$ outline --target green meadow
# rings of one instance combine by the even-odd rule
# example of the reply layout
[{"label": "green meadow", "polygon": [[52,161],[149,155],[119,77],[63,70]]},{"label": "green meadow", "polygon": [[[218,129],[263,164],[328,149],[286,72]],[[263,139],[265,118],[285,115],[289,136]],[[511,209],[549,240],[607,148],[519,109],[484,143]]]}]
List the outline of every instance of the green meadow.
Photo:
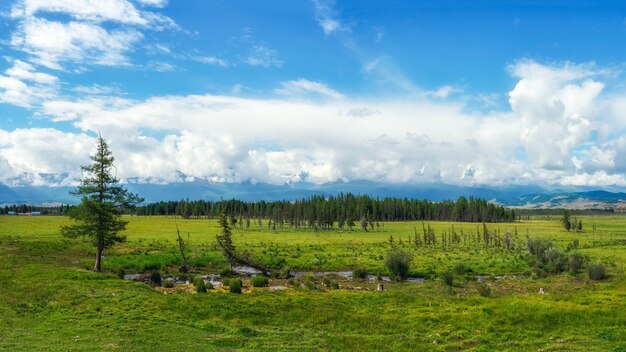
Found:
[{"label": "green meadow", "polygon": [[[233,241],[239,251],[247,252],[253,261],[274,270],[309,271],[350,271],[361,268],[373,275],[388,275],[383,256],[394,246],[413,254],[409,276],[426,278],[424,283],[385,281],[385,291],[376,291],[376,281],[333,277],[340,288],[330,288],[317,281],[308,286],[283,278],[270,278],[270,287],[252,287],[245,277],[243,294],[235,294],[222,287],[197,294],[192,286],[180,284],[170,289],[118,278],[121,272],[129,274],[159,272],[163,277],[177,276],[181,258],[176,240],[176,226],[180,231],[192,269],[189,276],[221,272],[228,264],[214,242],[218,230],[216,220],[163,217],[128,217],[127,241],[104,252],[103,274],[92,273],[95,250],[89,241],[64,239],[59,233],[59,227],[70,222],[66,217],[40,217],[0,216],[0,350],[14,351],[249,350],[351,350],[598,351],[626,351],[626,281],[623,274],[626,261],[626,217],[614,216],[582,217],[584,232],[565,232],[557,217],[544,217],[513,223],[485,224],[489,232],[510,238],[509,246],[488,246],[477,240],[484,224],[443,222],[387,222],[370,231],[293,231],[287,228],[271,231],[266,228],[234,229]],[[527,238],[548,239],[564,251],[576,241],[576,251],[606,266],[609,278],[599,281],[589,279],[585,270],[536,278],[528,261]],[[436,232],[437,244],[414,246],[415,233],[420,236],[428,225]],[[442,237],[454,233],[459,235],[457,242],[443,244]],[[454,274],[451,286],[441,276],[446,272]],[[487,285],[489,294],[480,291]]]}]

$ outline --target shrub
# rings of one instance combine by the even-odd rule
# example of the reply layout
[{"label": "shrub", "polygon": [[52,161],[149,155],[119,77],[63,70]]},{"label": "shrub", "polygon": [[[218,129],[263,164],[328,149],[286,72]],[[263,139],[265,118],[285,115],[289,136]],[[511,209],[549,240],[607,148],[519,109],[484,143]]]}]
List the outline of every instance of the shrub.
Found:
[{"label": "shrub", "polygon": [[356,279],[363,279],[367,277],[367,273],[366,269],[360,266],[358,267],[356,267],[353,271],[353,278]]},{"label": "shrub", "polygon": [[242,283],[241,279],[237,278],[232,278],[234,279],[229,280],[229,291],[232,293],[238,293],[238,294],[242,293]]},{"label": "shrub", "polygon": [[225,278],[228,277],[232,277],[237,275],[237,273],[229,268],[225,268],[220,272],[220,276]]},{"label": "shrub", "polygon": [[442,273],[441,277],[443,281],[447,286],[452,287],[454,283],[454,276],[452,272],[450,271],[446,271]]},{"label": "shrub", "polygon": [[304,283],[304,285],[307,289],[312,290],[317,290],[317,286],[315,282],[312,280],[305,280]]},{"label": "shrub", "polygon": [[162,280],[161,275],[159,271],[155,271],[151,273],[149,281],[154,285],[159,286],[162,284]]},{"label": "shrub", "polygon": [[205,283],[203,279],[199,277],[197,277],[194,282],[194,286],[196,287],[196,292],[199,293],[205,293],[207,292],[207,288]]},{"label": "shrub", "polygon": [[585,256],[581,254],[576,252],[572,252],[569,256],[568,261],[568,268],[570,272],[570,273],[575,274],[579,272],[582,268],[583,267],[586,260]]},{"label": "shrub", "polygon": [[464,275],[468,270],[465,264],[463,263],[457,263],[454,267],[453,271],[454,271],[455,274],[460,275]]},{"label": "shrub", "polygon": [[331,287],[331,286],[333,282],[331,278],[327,275],[324,275],[322,278],[322,284],[326,287]]},{"label": "shrub", "polygon": [[168,279],[167,279],[163,281],[163,287],[168,288],[172,288],[176,285],[175,284],[174,280]]},{"label": "shrub", "polygon": [[385,265],[393,277],[400,280],[404,280],[408,275],[411,259],[412,261],[412,255],[408,252],[395,248],[388,252],[387,253],[385,259]]},{"label": "shrub", "polygon": [[299,287],[300,286],[300,282],[298,278],[291,278],[288,280],[288,284],[295,287]]},{"label": "shrub", "polygon": [[485,283],[483,282],[478,282],[476,285],[477,290],[480,296],[485,297],[490,297],[492,294],[491,288]]},{"label": "shrub", "polygon": [[124,268],[119,268],[116,273],[116,274],[120,279],[124,279],[125,273],[125,272]]},{"label": "shrub", "polygon": [[317,288],[316,282],[315,281],[315,277],[311,274],[306,274],[303,278],[303,283],[306,288],[310,290],[316,290]]},{"label": "shrub", "polygon": [[606,268],[604,264],[600,263],[593,263],[588,265],[587,270],[590,279],[595,280],[603,280],[607,277]]},{"label": "shrub", "polygon": [[578,249],[579,245],[579,241],[578,239],[574,239],[573,242],[569,243],[567,246],[567,251]]},{"label": "shrub", "polygon": [[538,239],[529,239],[527,245],[529,253],[541,262],[543,262],[544,252],[553,246],[552,242],[548,240]]},{"label": "shrub", "polygon": [[566,268],[568,263],[568,259],[566,255],[558,248],[554,247],[550,247],[544,251],[543,255],[545,266],[544,264],[544,269],[549,272],[554,273],[559,273],[564,272]]},{"label": "shrub", "polygon": [[537,264],[533,266],[532,271],[533,275],[538,278],[543,278],[547,276],[547,274],[545,270],[538,264]]},{"label": "shrub", "polygon": [[210,290],[214,289],[214,286],[212,282],[209,282],[205,283],[205,285],[206,289]]},{"label": "shrub", "polygon": [[253,287],[266,287],[269,285],[269,281],[267,277],[260,275],[256,275],[251,278],[251,283]]},{"label": "shrub", "polygon": [[339,284],[336,282],[332,282],[331,287],[334,289],[339,289]]}]

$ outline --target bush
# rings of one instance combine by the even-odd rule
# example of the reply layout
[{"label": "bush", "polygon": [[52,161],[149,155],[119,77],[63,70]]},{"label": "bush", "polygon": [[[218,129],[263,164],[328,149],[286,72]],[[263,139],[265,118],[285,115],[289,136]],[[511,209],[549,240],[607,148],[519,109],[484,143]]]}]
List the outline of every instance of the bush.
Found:
[{"label": "bush", "polygon": [[322,278],[322,284],[326,287],[331,287],[331,286],[333,282],[331,278],[327,275],[324,275]]},{"label": "bush", "polygon": [[209,282],[205,283],[205,286],[207,290],[211,290],[214,289],[214,286],[212,282]]},{"label": "bush", "polygon": [[455,274],[460,275],[464,275],[468,270],[468,269],[464,263],[457,263],[454,267],[453,271],[454,271]]},{"label": "bush", "polygon": [[196,287],[196,292],[199,293],[205,293],[207,292],[207,288],[205,283],[203,279],[199,277],[197,277],[194,282],[194,286]]},{"label": "bush", "polygon": [[305,280],[304,283],[304,285],[307,289],[312,290],[317,290],[317,286],[315,282],[312,280]]},{"label": "bush", "polygon": [[492,294],[491,288],[485,283],[483,282],[478,282],[476,285],[477,290],[480,296],[485,297],[490,297]]},{"label": "bush", "polygon": [[232,293],[238,293],[238,294],[242,293],[242,283],[241,279],[237,278],[236,278],[229,280],[229,291]]},{"label": "bush", "polygon": [[315,281],[315,277],[311,274],[306,274],[303,278],[303,283],[306,288],[310,290],[317,290],[317,286]]},{"label": "bush", "polygon": [[119,268],[116,273],[116,274],[120,279],[124,279],[125,273],[125,272],[124,268]]},{"label": "bush", "polygon": [[408,252],[396,248],[386,253],[385,259],[385,265],[393,277],[400,280],[404,280],[408,275],[411,259],[412,261],[412,255]]},{"label": "bush", "polygon": [[571,253],[570,254],[568,260],[568,268],[570,272],[570,273],[575,274],[579,272],[583,267],[586,260],[585,256],[579,253],[575,252]]},{"label": "bush", "polygon": [[533,266],[532,270],[533,276],[539,278],[543,278],[547,276],[547,274],[545,270],[538,264],[537,264]]},{"label": "bush", "polygon": [[338,283],[336,282],[332,282],[331,287],[331,288],[335,289],[339,289],[340,288]]},{"label": "bush", "polygon": [[452,272],[451,271],[447,271],[442,273],[441,277],[443,281],[447,286],[452,287],[454,283],[454,276]]},{"label": "bush", "polygon": [[150,278],[150,283],[151,283],[156,286],[161,286],[162,282],[162,280],[161,275],[159,271],[155,271],[151,273]]},{"label": "bush", "polygon": [[360,266],[358,267],[356,267],[353,271],[353,279],[363,279],[367,277],[367,273],[366,269]]},{"label": "bush", "polygon": [[607,277],[606,268],[604,264],[600,263],[593,263],[588,265],[587,270],[590,279],[595,280],[603,280]]},{"label": "bush", "polygon": [[163,281],[163,287],[168,288],[172,288],[176,285],[175,284],[174,280],[168,279],[167,279]]},{"label": "bush", "polygon": [[560,273],[565,271],[568,263],[568,259],[564,252],[563,252],[558,248],[552,247],[545,250],[543,254],[545,266],[544,267],[545,270],[552,273]]},{"label": "bush", "polygon": [[238,273],[234,271],[229,268],[225,268],[220,272],[220,276],[224,278],[236,276],[237,274]]},{"label": "bush", "polygon": [[288,284],[295,287],[299,287],[300,286],[300,282],[298,278],[292,278],[288,279]]},{"label": "bush", "polygon": [[553,246],[552,242],[548,240],[538,239],[529,239],[527,245],[529,253],[541,262],[545,261],[544,260],[544,252]]},{"label": "bush", "polygon": [[256,275],[251,278],[251,283],[253,287],[265,287],[269,286],[269,281],[267,277],[260,275]]}]

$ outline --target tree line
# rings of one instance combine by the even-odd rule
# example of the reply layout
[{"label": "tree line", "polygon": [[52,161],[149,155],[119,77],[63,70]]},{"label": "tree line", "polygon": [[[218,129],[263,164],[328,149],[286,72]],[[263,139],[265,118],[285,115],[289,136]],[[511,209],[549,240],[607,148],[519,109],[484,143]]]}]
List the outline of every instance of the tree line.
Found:
[{"label": "tree line", "polygon": [[43,206],[39,205],[17,204],[10,205],[6,205],[0,208],[0,215],[4,215],[26,213],[38,212],[42,215],[67,215],[71,207],[70,205],[61,204],[60,206]]},{"label": "tree line", "polygon": [[198,217],[214,218],[223,213],[229,217],[235,226],[248,228],[257,224],[261,227],[261,220],[266,220],[266,224],[271,227],[280,227],[325,229],[362,227],[367,230],[374,222],[387,221],[453,221],[476,222],[511,222],[516,220],[515,210],[508,209],[479,198],[469,197],[461,197],[455,201],[436,202],[404,198],[375,198],[365,195],[356,195],[348,193],[335,196],[313,196],[293,201],[263,201],[249,202],[237,200],[226,200],[216,201],[196,200],[164,201],[138,206],[136,210],[136,215],[177,215],[185,218]]}]

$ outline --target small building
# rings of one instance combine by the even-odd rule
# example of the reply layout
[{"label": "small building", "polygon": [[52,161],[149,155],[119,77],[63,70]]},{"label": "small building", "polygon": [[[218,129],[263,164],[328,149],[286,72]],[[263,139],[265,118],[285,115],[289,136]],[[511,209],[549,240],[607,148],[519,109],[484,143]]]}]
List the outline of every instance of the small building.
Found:
[{"label": "small building", "polygon": [[616,208],[613,209],[614,213],[626,213],[626,204],[620,204],[614,207]]}]

